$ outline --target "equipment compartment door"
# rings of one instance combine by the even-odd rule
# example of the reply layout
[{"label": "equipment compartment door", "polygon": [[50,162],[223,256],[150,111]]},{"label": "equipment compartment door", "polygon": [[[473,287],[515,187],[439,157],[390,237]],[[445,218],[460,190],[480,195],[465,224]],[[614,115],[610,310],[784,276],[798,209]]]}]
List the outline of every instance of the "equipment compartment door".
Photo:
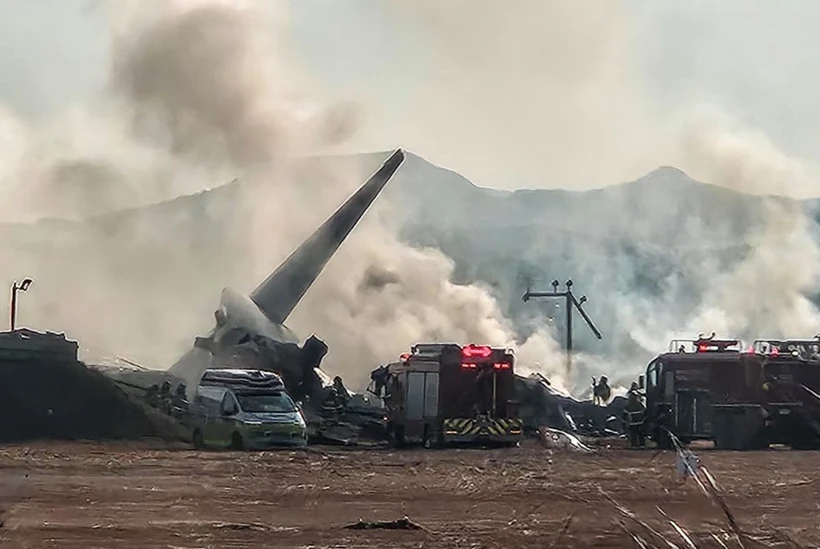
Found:
[{"label": "equipment compartment door", "polygon": [[409,372],[407,378],[407,398],[406,407],[407,419],[413,421],[422,419],[425,405],[425,400],[424,396],[425,390],[425,374],[422,372]]},{"label": "equipment compartment door", "polygon": [[678,391],[676,395],[676,428],[678,436],[688,436],[694,434],[694,426],[696,418],[696,404],[694,394],[689,391]]},{"label": "equipment compartment door", "polygon": [[438,414],[438,403],[439,381],[439,377],[438,373],[426,373],[424,408],[424,414],[425,418],[435,418]]},{"label": "equipment compartment door", "polygon": [[682,390],[677,392],[677,408],[676,413],[677,419],[676,424],[679,435],[701,437],[710,435],[712,430],[711,403],[711,396],[708,391],[690,390]]},{"label": "equipment compartment door", "polygon": [[713,429],[712,424],[713,414],[713,410],[712,406],[713,400],[711,393],[707,391],[696,391],[696,417],[695,426],[696,434],[700,436],[711,436]]}]

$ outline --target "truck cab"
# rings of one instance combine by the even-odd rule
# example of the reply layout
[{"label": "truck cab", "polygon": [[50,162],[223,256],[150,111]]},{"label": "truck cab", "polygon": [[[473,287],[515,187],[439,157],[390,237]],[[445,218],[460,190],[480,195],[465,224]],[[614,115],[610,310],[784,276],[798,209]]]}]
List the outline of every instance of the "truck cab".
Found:
[{"label": "truck cab", "polygon": [[236,450],[260,450],[284,446],[305,446],[307,442],[307,427],[302,411],[286,391],[281,377],[274,373],[257,370],[206,370],[197,389],[194,403],[191,407],[192,435],[195,447],[199,449],[210,448],[228,448]]},{"label": "truck cab", "polygon": [[384,400],[388,418],[388,434],[395,444],[401,445],[410,440],[419,440],[427,447],[456,443],[494,442],[504,444],[516,444],[522,437],[522,424],[514,398],[515,390],[514,361],[512,351],[487,346],[427,343],[414,345],[409,353],[402,355],[400,361],[388,365]]}]

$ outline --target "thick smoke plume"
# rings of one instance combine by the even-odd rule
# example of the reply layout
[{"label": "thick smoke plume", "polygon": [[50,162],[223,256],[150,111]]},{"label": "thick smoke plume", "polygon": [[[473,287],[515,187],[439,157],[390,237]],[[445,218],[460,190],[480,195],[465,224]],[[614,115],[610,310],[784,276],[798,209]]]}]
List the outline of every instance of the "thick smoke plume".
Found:
[{"label": "thick smoke plume", "polygon": [[817,180],[809,167],[781,152],[764,136],[727,127],[728,122],[720,119],[721,124],[701,125],[687,136],[684,160],[705,180],[729,189],[747,193],[767,195],[760,214],[762,222],[751,236],[751,252],[729,272],[715,273],[714,287],[719,289],[710,295],[710,301],[701,306],[697,316],[690,321],[690,326],[713,330],[746,338],[761,337],[813,337],[820,327],[820,311],[807,297],[815,290],[820,279],[820,249],[818,245],[816,224],[805,204],[782,196],[804,195],[817,187]]},{"label": "thick smoke plume", "polygon": [[[660,165],[677,166],[697,180],[742,193],[796,197],[817,196],[820,186],[816,171],[780,150],[768,137],[730,119],[719,105],[704,105],[681,94],[676,104],[660,105],[649,89],[633,37],[639,34],[641,24],[618,3],[580,2],[566,3],[517,0],[513,2],[392,0],[389,6],[431,53],[415,104],[437,121],[431,149],[441,151],[475,181],[505,188],[524,177],[534,185],[579,189],[633,179]],[[635,374],[652,355],[662,351],[673,336],[695,337],[699,332],[749,338],[781,336],[809,337],[820,331],[818,312],[810,298],[816,293],[818,248],[813,210],[791,199],[765,197],[761,209],[730,205],[675,213],[673,227],[664,227],[652,212],[667,211],[692,188],[671,187],[637,197],[642,208],[629,218],[611,203],[605,211],[587,213],[593,222],[604,220],[620,230],[605,236],[624,239],[644,256],[674,258],[674,272],[647,281],[636,261],[607,262],[608,247],[590,249],[583,240],[560,256],[563,237],[551,226],[538,241],[537,256],[562,257],[564,264],[538,265],[542,284],[565,271],[577,282],[607,314],[608,323],[601,327],[608,339],[632,339],[635,345],[608,344],[612,354],[601,358],[612,377]],[[668,251],[656,252],[658,228],[675,233]],[[738,262],[721,256],[721,249],[736,246],[746,250]],[[658,289],[649,295],[635,286],[636,279]],[[586,382],[583,366],[573,377],[575,388]]]},{"label": "thick smoke plume", "polygon": [[[627,315],[623,318],[633,338],[650,353],[662,351],[661,343],[676,337],[714,333],[726,337],[738,337],[748,343],[757,338],[778,337],[810,338],[820,331],[820,311],[811,299],[820,281],[818,236],[813,205],[790,198],[810,195],[820,181],[810,166],[783,153],[765,136],[739,126],[723,114],[710,109],[693,111],[697,114],[681,135],[678,163],[697,179],[737,192],[762,196],[757,208],[724,208],[720,223],[703,231],[686,231],[685,237],[696,242],[721,245],[721,240],[742,237],[746,253],[728,267],[716,257],[701,263],[688,276],[701,290],[699,301],[691,304],[689,316],[658,315],[658,302],[645,306],[642,314],[634,314],[634,307],[624,306]],[[727,227],[751,227],[743,235],[733,235]]]},{"label": "thick smoke plume", "polygon": [[[153,5],[119,2],[113,5],[109,87],[90,104],[74,106],[56,118],[31,123],[0,105],[0,214],[4,221],[25,221],[43,217],[80,218],[149,204],[208,189],[215,190],[167,214],[175,205],[79,223],[52,221],[4,227],[0,281],[33,276],[36,283],[21,301],[20,320],[29,326],[59,330],[79,339],[88,356],[121,354],[155,368],[166,367],[211,325],[220,289],[227,284],[249,292],[369,174],[362,166],[304,170],[299,158],[320,153],[355,136],[362,111],[377,125],[380,102],[366,97],[360,106],[317,101],[311,83],[279,40],[287,14],[260,9],[256,2],[172,2]],[[629,179],[662,164],[678,166],[697,179],[730,189],[757,194],[809,195],[818,187],[816,174],[761,135],[732,123],[717,109],[703,114],[688,104],[663,113],[646,92],[631,44],[632,22],[616,3],[489,2],[394,0],[388,8],[431,61],[424,76],[415,80],[412,118],[393,125],[397,143],[448,158],[478,182],[502,187],[543,178],[547,187],[585,187]],[[326,366],[358,386],[370,369],[423,339],[483,342],[517,347],[520,364],[543,371],[558,385],[575,389],[587,385],[590,373],[627,379],[673,335],[715,332],[749,338],[774,335],[815,335],[819,316],[809,297],[817,286],[815,224],[805,206],[789,199],[767,198],[761,212],[734,208],[710,213],[708,227],[678,215],[678,245],[734,239],[738,226],[753,227],[741,236],[744,256],[730,265],[715,255],[693,262],[683,249],[674,273],[650,282],[661,289],[649,298],[631,285],[641,267],[622,261],[613,272],[599,272],[600,257],[578,246],[566,258],[578,272],[567,272],[591,297],[590,306],[609,310],[608,325],[600,325],[607,339],[626,331],[635,345],[605,357],[580,356],[570,376],[547,323],[515,327],[503,314],[521,294],[496,299],[497,289],[453,284],[454,263],[439,250],[410,248],[398,241],[387,203],[378,203],[342,248],[288,322],[304,337],[315,331],[331,345]],[[624,218],[610,205],[593,218],[614,220],[612,235],[629,240],[634,247],[649,246],[658,226],[640,216]],[[640,198],[647,216],[678,197],[648,193]],[[545,246],[557,247],[554,231],[536,239]],[[235,178],[241,187],[219,188]],[[543,272],[546,282],[563,273]]]},{"label": "thick smoke plume", "polygon": [[[76,110],[47,126],[15,129],[24,148],[14,159],[7,188],[29,216],[81,217],[156,202],[239,178],[242,190],[231,200],[210,203],[213,210],[186,212],[181,219],[151,218],[135,213],[122,227],[102,218],[65,237],[67,247],[46,260],[27,256],[23,245],[12,251],[14,270],[3,266],[4,278],[32,274],[37,281],[21,307],[21,320],[32,326],[62,330],[79,339],[89,358],[120,353],[152,367],[166,367],[197,335],[208,329],[223,284],[249,291],[338,205],[365,176],[360,170],[331,174],[312,184],[297,177],[299,156],[309,155],[352,134],[356,116],[346,105],[323,109],[306,99],[306,85],[264,25],[271,18],[256,7],[214,2],[192,4],[179,2],[144,10],[129,4],[127,16],[115,18],[109,92],[98,104]],[[521,343],[486,288],[451,284],[452,263],[436,250],[416,250],[400,243],[392,232],[374,218],[357,230],[298,309],[291,324],[304,336],[314,331],[329,343],[328,367],[359,386],[371,369],[421,340],[474,341],[532,349],[542,363],[555,353],[549,334],[537,333]],[[47,230],[42,221],[29,230]]]}]

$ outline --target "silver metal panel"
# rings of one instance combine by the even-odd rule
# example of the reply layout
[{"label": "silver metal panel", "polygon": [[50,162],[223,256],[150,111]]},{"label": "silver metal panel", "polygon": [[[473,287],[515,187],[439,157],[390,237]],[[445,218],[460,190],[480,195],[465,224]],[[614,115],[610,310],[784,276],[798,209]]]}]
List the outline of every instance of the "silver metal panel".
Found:
[{"label": "silver metal panel", "polygon": [[424,407],[424,416],[427,418],[435,418],[438,414],[439,377],[438,373],[427,373],[426,376],[425,390]]},{"label": "silver metal panel", "polygon": [[676,393],[675,388],[675,371],[667,371],[665,374],[665,399],[668,401],[672,401]]},{"label": "silver metal panel", "polygon": [[419,420],[423,419],[424,403],[425,374],[421,372],[409,372],[407,378],[407,390],[406,411],[408,420]]}]

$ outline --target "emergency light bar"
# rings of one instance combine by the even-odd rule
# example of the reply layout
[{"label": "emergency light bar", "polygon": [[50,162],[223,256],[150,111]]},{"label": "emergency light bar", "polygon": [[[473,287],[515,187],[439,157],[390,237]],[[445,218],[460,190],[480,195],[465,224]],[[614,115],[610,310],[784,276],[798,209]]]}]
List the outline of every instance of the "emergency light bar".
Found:
[{"label": "emergency light bar", "polygon": [[[414,360],[425,360],[440,361],[446,354],[448,362],[460,354],[460,365],[462,369],[491,368],[495,370],[512,370],[512,350],[495,349],[488,345],[478,345],[471,343],[463,347],[454,343],[421,343],[411,346],[411,353],[402,353],[399,358],[404,364]],[[496,356],[499,354],[504,356]]]},{"label": "emergency light bar", "polygon": [[668,352],[683,353],[732,352],[740,353],[740,341],[737,339],[726,339],[700,338],[691,340],[687,339],[677,339],[670,342]]},{"label": "emergency light bar", "polygon": [[493,351],[491,347],[487,346],[475,346],[474,344],[470,344],[462,349],[462,355],[466,358],[487,358],[491,356]]},{"label": "emergency light bar", "polygon": [[792,339],[788,340],[768,339],[761,339],[755,341],[750,350],[751,353],[762,355],[775,356],[785,355],[798,356],[802,355],[807,356],[815,356],[820,354],[820,342],[816,339]]}]

